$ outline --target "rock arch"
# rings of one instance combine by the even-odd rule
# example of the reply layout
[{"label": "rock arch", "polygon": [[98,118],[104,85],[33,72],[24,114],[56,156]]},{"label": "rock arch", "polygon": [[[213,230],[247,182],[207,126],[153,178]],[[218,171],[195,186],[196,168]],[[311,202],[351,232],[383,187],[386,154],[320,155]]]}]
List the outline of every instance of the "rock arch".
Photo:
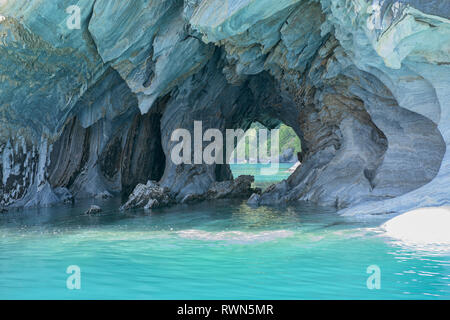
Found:
[{"label": "rock arch", "polygon": [[[227,165],[175,166],[168,157],[171,148],[170,133],[180,127],[191,129],[194,120],[202,120],[206,128],[246,128],[256,120],[270,127],[282,122],[292,127],[302,140],[304,163],[288,180],[273,187],[258,198],[258,204],[303,200],[345,208],[347,213],[405,210],[422,205],[449,204],[450,166],[448,146],[450,142],[449,52],[450,28],[447,3],[443,0],[429,1],[425,6],[412,0],[397,4],[389,0],[378,1],[379,7],[366,0],[271,1],[235,0],[162,1],[149,5],[140,0],[113,5],[107,0],[86,0],[82,12],[81,30],[74,32],[65,28],[66,13],[55,4],[20,0],[2,4],[0,11],[5,18],[0,22],[0,126],[0,201],[2,206],[48,205],[72,197],[87,197],[118,193],[128,194],[135,185],[148,179],[157,180],[181,201],[191,194],[204,195],[214,183],[232,179]],[[45,20],[35,19],[36,15],[49,18]],[[50,33],[49,24],[56,26]]]}]

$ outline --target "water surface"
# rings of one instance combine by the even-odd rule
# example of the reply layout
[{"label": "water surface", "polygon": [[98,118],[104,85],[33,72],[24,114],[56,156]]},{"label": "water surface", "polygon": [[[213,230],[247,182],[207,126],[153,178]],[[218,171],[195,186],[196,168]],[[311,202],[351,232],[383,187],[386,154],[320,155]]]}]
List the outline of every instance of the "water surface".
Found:
[{"label": "water surface", "polygon": [[[352,219],[338,216],[333,208],[316,207],[306,204],[284,207],[248,207],[244,201],[216,201],[149,211],[137,210],[120,213],[117,209],[119,200],[79,202],[76,206],[64,206],[8,213],[0,217],[0,299],[418,299],[450,298],[450,256],[447,249],[431,250],[409,247],[385,237],[377,227],[389,217],[380,217]],[[69,290],[66,286],[66,268],[75,264],[81,268],[81,290]],[[366,283],[369,276],[366,271],[371,264],[381,268],[381,290],[369,290]],[[92,202],[104,207],[104,212],[98,216],[87,216],[82,213]]]},{"label": "water surface", "polygon": [[254,187],[265,189],[272,184],[288,178],[292,174],[288,171],[295,163],[278,163],[278,173],[274,175],[266,175],[262,174],[262,169],[265,168],[267,169],[272,167],[270,165],[262,164],[231,164],[230,167],[235,177],[242,175],[254,175],[255,179]]}]

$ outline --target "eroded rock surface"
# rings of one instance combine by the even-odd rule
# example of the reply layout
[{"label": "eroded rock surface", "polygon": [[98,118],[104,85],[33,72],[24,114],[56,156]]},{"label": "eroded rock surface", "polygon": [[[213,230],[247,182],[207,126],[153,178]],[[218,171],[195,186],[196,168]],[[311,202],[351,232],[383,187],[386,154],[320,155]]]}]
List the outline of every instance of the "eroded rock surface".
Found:
[{"label": "eroded rock surface", "polygon": [[141,208],[145,207],[147,209],[155,208],[161,206],[166,206],[174,202],[173,195],[168,188],[161,187],[156,181],[148,181],[147,184],[138,184],[129,197],[128,201],[121,207],[121,210],[126,210],[134,208]]},{"label": "eroded rock surface", "polygon": [[96,205],[93,205],[84,213],[88,215],[93,215],[101,213],[102,211],[101,207],[100,207]]},{"label": "eroded rock surface", "polygon": [[[80,198],[129,193],[151,180],[170,193],[170,201],[179,202],[211,196],[233,196],[222,191],[235,187],[228,165],[176,165],[170,160],[172,131],[180,127],[193,131],[194,121],[203,121],[203,129],[216,128],[222,132],[234,128],[247,129],[254,120],[273,128],[282,121],[294,129],[302,141],[302,163],[288,179],[253,197],[251,202],[258,205],[303,200],[345,208],[347,214],[404,211],[419,207],[450,204],[450,3],[445,0],[420,1],[416,0],[208,0],[132,1],[84,0],[76,2],[80,8],[80,29],[70,29],[67,25],[69,1],[2,0],[0,8],[0,206],[44,206]],[[158,207],[166,200],[143,197],[138,206]]]},{"label": "eroded rock surface", "polygon": [[177,197],[178,195],[166,187],[162,187],[157,181],[148,181],[147,184],[138,184],[130,196],[128,200],[121,208],[121,210],[127,210],[135,208],[140,208],[151,209],[168,206],[177,202],[186,203],[198,201],[221,199],[225,198],[229,199],[238,198],[244,199],[248,197],[254,192],[260,192],[260,190],[252,189],[252,183],[255,181],[253,176],[244,175],[232,180],[212,183],[206,192],[198,193],[192,193],[185,195],[181,201],[177,201]]}]

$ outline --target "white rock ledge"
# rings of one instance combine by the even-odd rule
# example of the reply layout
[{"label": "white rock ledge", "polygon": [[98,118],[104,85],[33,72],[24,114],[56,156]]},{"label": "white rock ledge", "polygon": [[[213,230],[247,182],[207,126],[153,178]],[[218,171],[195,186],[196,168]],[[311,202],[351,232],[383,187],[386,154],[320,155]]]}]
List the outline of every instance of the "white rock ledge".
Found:
[{"label": "white rock ledge", "polygon": [[422,208],[405,213],[394,218],[388,221],[381,226],[386,232],[386,235],[409,244],[416,245],[422,245],[439,244],[450,245],[450,206],[444,207],[436,207]]}]

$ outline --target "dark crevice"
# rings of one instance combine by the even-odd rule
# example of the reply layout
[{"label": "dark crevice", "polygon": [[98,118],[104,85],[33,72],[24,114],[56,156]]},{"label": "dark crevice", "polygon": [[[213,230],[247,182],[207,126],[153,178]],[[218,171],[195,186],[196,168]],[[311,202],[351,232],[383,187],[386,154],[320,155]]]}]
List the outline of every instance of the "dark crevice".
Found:
[{"label": "dark crevice", "polygon": [[123,151],[121,161],[121,182],[123,195],[129,195],[138,183],[145,183],[149,180],[159,181],[163,175],[166,161],[161,142],[161,130],[160,125],[161,115],[153,113],[144,115],[138,114],[136,115],[128,132]]}]

